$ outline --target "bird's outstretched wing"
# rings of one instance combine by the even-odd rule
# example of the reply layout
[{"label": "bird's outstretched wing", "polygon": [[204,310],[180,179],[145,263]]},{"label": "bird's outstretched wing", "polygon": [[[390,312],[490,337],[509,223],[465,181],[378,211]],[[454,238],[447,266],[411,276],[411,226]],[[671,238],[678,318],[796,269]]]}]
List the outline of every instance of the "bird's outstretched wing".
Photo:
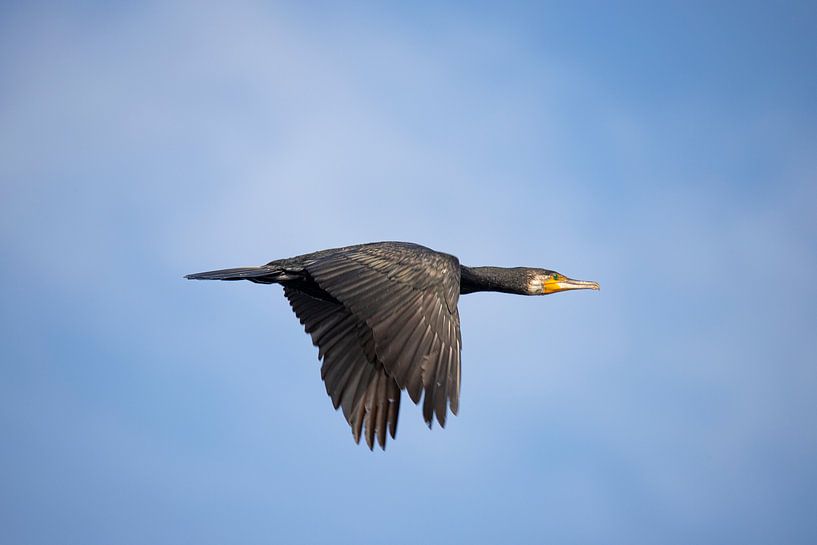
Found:
[{"label": "bird's outstretched wing", "polygon": [[319,350],[319,357],[323,359],[321,374],[327,391],[336,410],[339,406],[352,429],[355,442],[359,442],[362,431],[370,450],[373,446],[375,436],[382,449],[386,446],[387,430],[395,438],[401,392],[396,382],[385,371],[384,367],[376,358],[371,330],[359,319],[340,303],[325,300],[306,293],[290,286],[285,286],[284,292],[297,316]]},{"label": "bird's outstretched wing", "polygon": [[[364,354],[372,350],[377,362],[381,362],[386,375],[401,389],[405,389],[415,404],[424,392],[423,417],[430,428],[435,414],[440,425],[445,426],[447,406],[456,415],[459,401],[461,336],[457,307],[460,280],[459,263],[455,257],[412,244],[373,244],[356,247],[321,257],[305,266],[310,277],[326,292],[351,313],[346,334],[337,334],[338,366],[345,365],[354,358],[340,360],[344,351],[349,354],[357,351]],[[329,349],[319,337],[316,343],[327,356]]]}]

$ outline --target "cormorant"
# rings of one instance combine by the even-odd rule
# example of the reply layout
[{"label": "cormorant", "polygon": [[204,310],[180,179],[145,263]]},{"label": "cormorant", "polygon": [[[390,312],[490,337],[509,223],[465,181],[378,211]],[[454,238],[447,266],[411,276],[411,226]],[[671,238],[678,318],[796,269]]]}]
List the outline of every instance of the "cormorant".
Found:
[{"label": "cormorant", "polygon": [[364,429],[367,444],[372,450],[375,438],[384,450],[388,433],[395,438],[401,393],[405,389],[413,403],[418,404],[424,392],[422,415],[430,428],[435,414],[440,426],[445,426],[447,407],[457,415],[460,389],[461,334],[457,304],[459,295],[482,291],[492,291],[524,295],[543,295],[573,289],[599,289],[598,283],[570,279],[554,271],[538,268],[465,267],[454,256],[411,243],[397,242],[378,242],[320,251],[286,259],[274,260],[262,266],[227,269],[187,275],[187,279],[244,280],[265,284],[280,283],[293,310],[318,349],[322,361],[321,376],[335,409],[341,407],[357,444]]}]

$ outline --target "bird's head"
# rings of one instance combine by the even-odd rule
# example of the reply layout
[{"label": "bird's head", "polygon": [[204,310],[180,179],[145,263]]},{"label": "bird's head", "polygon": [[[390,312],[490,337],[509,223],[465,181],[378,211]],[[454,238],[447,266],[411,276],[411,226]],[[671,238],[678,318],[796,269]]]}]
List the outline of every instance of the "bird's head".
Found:
[{"label": "bird's head", "polygon": [[555,271],[544,269],[533,269],[528,279],[528,293],[531,295],[545,295],[569,290],[588,289],[599,290],[601,286],[596,282],[571,279]]}]

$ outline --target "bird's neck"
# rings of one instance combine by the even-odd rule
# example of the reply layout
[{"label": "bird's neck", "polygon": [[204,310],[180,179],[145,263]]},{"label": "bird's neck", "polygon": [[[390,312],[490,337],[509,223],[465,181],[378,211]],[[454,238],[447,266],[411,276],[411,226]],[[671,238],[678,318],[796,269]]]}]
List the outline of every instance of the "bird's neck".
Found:
[{"label": "bird's neck", "polygon": [[521,267],[510,268],[496,267],[471,267],[461,266],[460,294],[465,294],[483,291],[499,292],[526,295],[530,294],[528,286],[529,278],[529,269]]}]

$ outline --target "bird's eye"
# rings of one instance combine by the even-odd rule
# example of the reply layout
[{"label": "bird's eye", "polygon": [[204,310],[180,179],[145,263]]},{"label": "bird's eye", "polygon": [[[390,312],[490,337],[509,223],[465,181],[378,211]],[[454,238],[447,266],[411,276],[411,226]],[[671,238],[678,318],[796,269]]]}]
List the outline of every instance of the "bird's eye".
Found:
[{"label": "bird's eye", "polygon": [[559,280],[560,277],[559,274],[555,274],[555,273],[552,275],[552,279],[555,280]]}]

